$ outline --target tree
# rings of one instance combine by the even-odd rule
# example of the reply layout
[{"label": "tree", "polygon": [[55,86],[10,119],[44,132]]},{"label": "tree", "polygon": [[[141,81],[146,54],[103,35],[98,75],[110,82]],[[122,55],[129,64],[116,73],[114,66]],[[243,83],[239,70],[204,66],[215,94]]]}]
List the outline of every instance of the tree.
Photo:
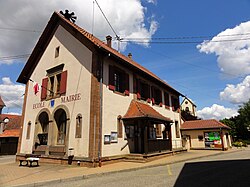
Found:
[{"label": "tree", "polygon": [[224,118],[226,119],[221,120],[221,122],[230,127],[231,127],[230,134],[237,139],[244,139],[242,140],[250,139],[250,131],[249,133],[250,125],[250,100],[246,103],[245,103],[241,106],[240,107],[238,111],[238,116],[232,117],[229,119]]},{"label": "tree", "polygon": [[219,121],[222,123],[230,127],[231,129],[230,131],[229,129],[229,133],[233,138],[236,137],[237,137],[237,130],[236,125],[233,119],[232,118],[228,119],[226,118],[222,120]]}]

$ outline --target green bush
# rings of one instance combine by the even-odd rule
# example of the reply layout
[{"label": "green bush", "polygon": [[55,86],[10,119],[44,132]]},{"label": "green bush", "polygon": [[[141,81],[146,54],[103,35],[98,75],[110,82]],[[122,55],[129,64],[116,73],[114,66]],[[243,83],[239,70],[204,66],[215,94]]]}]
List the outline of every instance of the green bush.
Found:
[{"label": "green bush", "polygon": [[235,141],[237,142],[233,142],[232,145],[236,147],[248,147],[248,146],[246,141]]}]

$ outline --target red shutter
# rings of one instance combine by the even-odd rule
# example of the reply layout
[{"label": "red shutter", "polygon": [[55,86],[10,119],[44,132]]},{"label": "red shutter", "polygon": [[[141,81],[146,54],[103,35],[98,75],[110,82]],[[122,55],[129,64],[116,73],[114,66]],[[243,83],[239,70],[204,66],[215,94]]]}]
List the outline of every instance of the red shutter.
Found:
[{"label": "red shutter", "polygon": [[42,81],[41,97],[41,100],[45,100],[47,96],[47,90],[48,82],[48,78],[44,78]]},{"label": "red shutter", "polygon": [[65,94],[66,93],[67,83],[67,71],[65,71],[61,73],[61,77],[60,90],[60,94]]}]

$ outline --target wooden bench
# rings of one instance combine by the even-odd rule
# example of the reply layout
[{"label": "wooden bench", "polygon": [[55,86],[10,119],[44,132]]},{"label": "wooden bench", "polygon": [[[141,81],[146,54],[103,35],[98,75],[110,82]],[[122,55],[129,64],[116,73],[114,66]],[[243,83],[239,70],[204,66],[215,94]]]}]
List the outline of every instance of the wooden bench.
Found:
[{"label": "wooden bench", "polygon": [[[24,159],[21,159],[20,158],[19,163],[20,161],[19,166],[28,166],[30,167],[39,166],[39,155],[26,155]],[[34,166],[33,163],[36,163]]]}]

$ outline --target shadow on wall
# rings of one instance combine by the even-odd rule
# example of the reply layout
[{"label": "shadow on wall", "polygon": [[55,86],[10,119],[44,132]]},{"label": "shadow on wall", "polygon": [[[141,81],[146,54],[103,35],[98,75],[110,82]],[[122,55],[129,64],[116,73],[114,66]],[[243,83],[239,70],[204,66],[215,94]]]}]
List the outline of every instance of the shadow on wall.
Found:
[{"label": "shadow on wall", "polygon": [[190,163],[186,163],[183,168],[176,181],[174,187],[207,187],[216,186],[218,187],[241,186],[243,187],[250,186],[250,159],[244,160],[238,160],[216,161],[206,162]]}]

